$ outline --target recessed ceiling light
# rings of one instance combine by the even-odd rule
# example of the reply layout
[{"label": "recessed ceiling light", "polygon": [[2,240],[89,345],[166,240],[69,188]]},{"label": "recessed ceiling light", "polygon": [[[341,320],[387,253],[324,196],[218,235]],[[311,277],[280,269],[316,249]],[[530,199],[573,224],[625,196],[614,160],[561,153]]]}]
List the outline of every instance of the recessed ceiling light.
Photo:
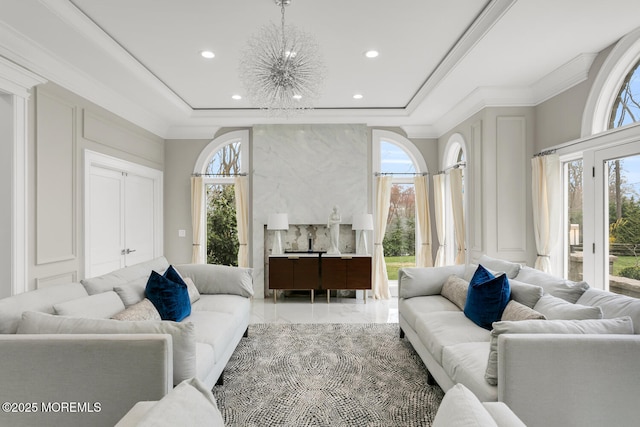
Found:
[{"label": "recessed ceiling light", "polygon": [[358,100],[363,98],[363,95],[361,94],[354,94],[353,97],[354,99]]},{"label": "recessed ceiling light", "polygon": [[369,50],[365,52],[365,56],[368,58],[375,58],[379,56],[379,52],[375,50]]},{"label": "recessed ceiling light", "polygon": [[215,56],[214,52],[207,50],[203,50],[205,51],[201,51],[201,56],[207,59],[211,59],[215,57]]},{"label": "recessed ceiling light", "polygon": [[242,96],[237,94],[233,94],[235,95],[232,95],[232,99],[237,100],[241,100],[242,98]]}]

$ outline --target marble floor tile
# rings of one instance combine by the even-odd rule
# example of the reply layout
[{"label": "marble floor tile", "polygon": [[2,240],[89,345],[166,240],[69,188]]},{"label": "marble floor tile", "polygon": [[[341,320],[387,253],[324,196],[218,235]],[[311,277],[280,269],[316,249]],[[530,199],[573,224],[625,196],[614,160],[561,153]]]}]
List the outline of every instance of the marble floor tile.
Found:
[{"label": "marble floor tile", "polygon": [[375,300],[369,297],[365,305],[363,299],[347,298],[332,298],[329,304],[324,297],[316,298],[312,305],[309,297],[294,296],[285,298],[279,298],[276,304],[272,299],[253,299],[252,303],[250,323],[381,323],[398,323],[398,299],[394,297],[388,300]]}]

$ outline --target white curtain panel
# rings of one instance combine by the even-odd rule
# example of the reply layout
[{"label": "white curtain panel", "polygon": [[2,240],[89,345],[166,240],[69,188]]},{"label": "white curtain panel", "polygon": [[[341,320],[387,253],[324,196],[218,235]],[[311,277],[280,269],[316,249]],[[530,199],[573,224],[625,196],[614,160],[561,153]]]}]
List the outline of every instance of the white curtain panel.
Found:
[{"label": "white curtain panel", "polygon": [[438,174],[433,176],[435,213],[436,228],[436,232],[439,244],[436,256],[435,266],[444,266],[446,261],[445,246],[446,242],[444,218],[445,204],[445,184],[446,174]]},{"label": "white curtain panel", "polygon": [[451,170],[449,174],[451,193],[452,210],[453,216],[455,235],[457,250],[455,261],[455,264],[462,264],[466,263],[465,224],[463,198],[463,171],[459,167]]},{"label": "white curtain panel", "polygon": [[204,251],[202,247],[202,236],[204,228],[204,211],[204,186],[202,177],[196,176],[191,178],[191,208],[193,237],[192,256],[192,263],[197,264],[204,264],[205,262]]},{"label": "white curtain panel", "polygon": [[416,211],[416,215],[418,230],[418,245],[416,257],[416,266],[421,267],[433,267],[432,243],[429,200],[428,185],[427,176],[415,176],[414,180]]},{"label": "white curtain panel", "polygon": [[239,244],[238,259],[238,267],[248,267],[248,185],[248,176],[237,176],[234,180],[234,184],[236,207],[237,232]]},{"label": "white curtain panel", "polygon": [[379,176],[376,181],[376,214],[374,235],[375,237],[373,257],[373,275],[372,279],[373,295],[374,299],[390,299],[389,286],[385,261],[384,256],[383,240],[385,235],[390,203],[392,176]]},{"label": "white curtain panel", "polygon": [[557,243],[560,235],[561,201],[562,194],[561,181],[561,171],[559,158],[557,154],[544,155],[532,158],[532,191],[534,232],[537,251],[537,258],[534,267],[545,272],[552,273],[550,258],[551,252]]}]

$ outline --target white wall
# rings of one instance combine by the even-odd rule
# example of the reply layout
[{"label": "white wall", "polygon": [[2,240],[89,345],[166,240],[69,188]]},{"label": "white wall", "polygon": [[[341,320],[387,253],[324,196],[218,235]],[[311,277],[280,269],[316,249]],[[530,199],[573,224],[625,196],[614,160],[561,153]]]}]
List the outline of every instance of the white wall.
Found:
[{"label": "white wall", "polygon": [[79,280],[84,277],[83,164],[86,149],[159,170],[164,170],[164,140],[130,123],[51,82],[37,87],[34,95],[30,101],[30,136],[29,177],[29,231],[28,290]]},{"label": "white wall", "polygon": [[11,295],[12,250],[11,246],[12,238],[12,210],[11,205],[12,195],[13,167],[12,163],[13,155],[12,143],[13,139],[12,128],[13,118],[13,107],[11,96],[0,93],[0,200],[4,201],[0,210],[0,284],[0,298],[6,297]]}]

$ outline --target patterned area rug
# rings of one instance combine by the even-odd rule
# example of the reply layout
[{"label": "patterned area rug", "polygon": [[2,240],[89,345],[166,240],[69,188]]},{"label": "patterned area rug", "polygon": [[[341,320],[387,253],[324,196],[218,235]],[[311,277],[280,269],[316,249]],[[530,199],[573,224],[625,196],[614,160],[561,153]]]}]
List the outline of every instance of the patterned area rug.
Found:
[{"label": "patterned area rug", "polygon": [[427,386],[427,370],[407,339],[399,339],[398,324],[258,324],[249,326],[249,336],[241,341],[225,370],[224,385],[214,387],[213,391],[227,426],[359,426],[399,427],[404,426],[430,426],[443,396],[442,390],[437,386]]}]

